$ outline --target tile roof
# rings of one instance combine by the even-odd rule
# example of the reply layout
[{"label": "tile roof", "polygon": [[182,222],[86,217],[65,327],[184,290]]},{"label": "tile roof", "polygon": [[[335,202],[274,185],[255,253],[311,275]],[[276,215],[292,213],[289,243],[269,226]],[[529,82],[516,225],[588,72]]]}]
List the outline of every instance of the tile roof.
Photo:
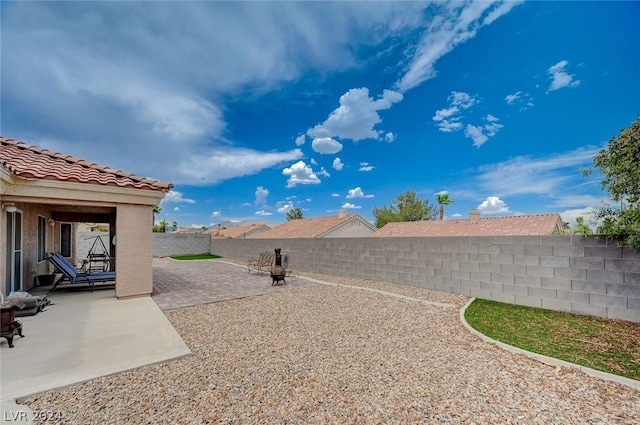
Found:
[{"label": "tile roof", "polygon": [[138,176],[70,156],[40,148],[0,136],[0,166],[12,175],[25,180],[52,180],[131,188],[168,192],[174,185]]},{"label": "tile roof", "polygon": [[314,238],[319,237],[328,232],[351,220],[356,217],[361,217],[356,213],[313,218],[307,218],[290,220],[257,235],[253,238]]},{"label": "tile roof", "polygon": [[239,226],[228,228],[222,229],[218,231],[214,229],[214,236],[217,231],[218,237],[229,238],[241,238],[245,235],[248,236],[254,233],[258,232],[262,232],[270,229],[270,227],[264,224],[250,224],[252,225]]},{"label": "tile roof", "polygon": [[514,236],[537,235],[550,235],[556,230],[562,229],[562,220],[559,214],[540,214],[538,215],[525,215],[500,217],[480,218],[474,222],[468,219],[457,219],[440,221],[435,220],[389,223],[371,235],[373,237],[409,237],[413,236],[422,237],[471,236]]}]

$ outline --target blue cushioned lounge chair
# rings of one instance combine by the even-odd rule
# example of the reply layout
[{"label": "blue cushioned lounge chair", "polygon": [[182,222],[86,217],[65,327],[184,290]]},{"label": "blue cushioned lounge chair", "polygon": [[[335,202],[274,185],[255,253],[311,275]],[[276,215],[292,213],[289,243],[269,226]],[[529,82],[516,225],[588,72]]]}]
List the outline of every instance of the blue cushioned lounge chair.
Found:
[{"label": "blue cushioned lounge chair", "polygon": [[50,262],[63,274],[63,278],[54,283],[48,292],[52,291],[60,284],[80,284],[89,285],[93,287],[95,283],[108,282],[115,282],[115,271],[92,273],[81,273],[65,258],[60,253],[54,253],[46,258]]}]

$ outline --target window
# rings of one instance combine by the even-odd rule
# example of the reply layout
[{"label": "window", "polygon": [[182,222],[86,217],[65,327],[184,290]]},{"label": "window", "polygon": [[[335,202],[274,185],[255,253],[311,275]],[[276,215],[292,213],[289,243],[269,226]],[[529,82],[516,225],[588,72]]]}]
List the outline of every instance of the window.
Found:
[{"label": "window", "polygon": [[37,237],[37,261],[40,262],[45,261],[46,257],[46,245],[47,237],[46,239],[47,227],[47,222],[46,218],[42,216],[38,216]]},{"label": "window", "polygon": [[61,228],[60,248],[60,252],[63,257],[71,257],[71,223],[61,223],[60,230]]}]

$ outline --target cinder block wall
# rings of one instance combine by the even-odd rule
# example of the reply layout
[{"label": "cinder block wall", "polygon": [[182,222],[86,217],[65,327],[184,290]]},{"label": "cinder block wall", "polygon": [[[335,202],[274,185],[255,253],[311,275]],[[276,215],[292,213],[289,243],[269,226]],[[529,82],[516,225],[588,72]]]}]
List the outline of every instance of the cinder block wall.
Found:
[{"label": "cinder block wall", "polygon": [[258,255],[260,251],[270,251],[278,247],[289,256],[289,268],[309,272],[377,280],[450,292],[492,300],[610,318],[640,322],[640,253],[618,247],[614,241],[581,236],[533,236],[523,237],[363,238],[315,239],[215,239],[211,240],[211,253],[243,261]]},{"label": "cinder block wall", "polygon": [[197,255],[211,252],[211,234],[189,234],[167,233],[153,233],[153,257],[186,255]]}]

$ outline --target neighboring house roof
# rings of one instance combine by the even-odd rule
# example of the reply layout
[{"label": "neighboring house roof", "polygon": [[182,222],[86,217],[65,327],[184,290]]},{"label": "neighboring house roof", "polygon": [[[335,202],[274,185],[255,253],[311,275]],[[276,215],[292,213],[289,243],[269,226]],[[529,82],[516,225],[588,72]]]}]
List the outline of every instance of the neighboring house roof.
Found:
[{"label": "neighboring house roof", "polygon": [[513,236],[536,235],[548,235],[562,229],[563,223],[559,214],[540,214],[538,215],[526,215],[468,219],[456,219],[440,221],[435,220],[389,223],[371,235],[373,237],[435,237],[458,236]]},{"label": "neighboring house roof", "polygon": [[174,185],[138,176],[70,156],[40,148],[0,136],[0,166],[15,177],[26,180],[52,180],[82,183],[168,192]]},{"label": "neighboring house roof", "polygon": [[249,238],[254,237],[258,234],[271,229],[270,227],[264,224],[250,224],[252,225],[239,226],[218,230],[214,230],[214,236],[218,237],[227,238]]},{"label": "neighboring house roof", "polygon": [[336,234],[347,225],[351,223],[361,225],[368,236],[375,231],[375,227],[369,222],[356,213],[348,214],[343,212],[334,216],[330,216],[313,218],[293,219],[272,228],[255,236],[254,239],[263,238],[315,238],[330,237],[332,233]]}]

